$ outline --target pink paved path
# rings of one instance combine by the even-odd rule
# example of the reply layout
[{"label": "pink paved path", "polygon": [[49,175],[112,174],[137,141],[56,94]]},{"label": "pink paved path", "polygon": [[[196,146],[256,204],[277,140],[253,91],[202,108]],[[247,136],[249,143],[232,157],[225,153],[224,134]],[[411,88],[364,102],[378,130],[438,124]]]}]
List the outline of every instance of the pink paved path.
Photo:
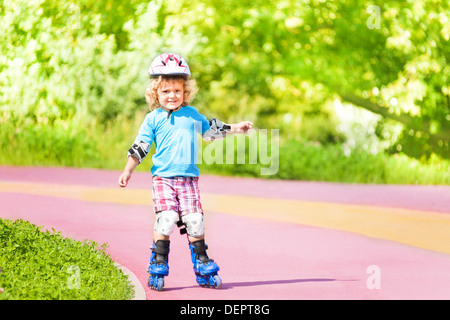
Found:
[{"label": "pink paved path", "polygon": [[[450,256],[445,243],[441,251],[429,250],[359,233],[320,227],[295,222],[249,216],[216,210],[206,212],[205,219],[210,256],[220,265],[223,288],[219,290],[199,288],[194,280],[186,239],[175,230],[171,240],[170,271],[164,292],[154,292],[146,287],[149,252],[153,219],[150,190],[146,201],[122,203],[111,201],[99,201],[71,195],[56,196],[58,191],[75,186],[83,188],[101,188],[117,192],[116,182],[119,172],[102,170],[50,168],[31,168],[0,166],[0,218],[23,219],[35,224],[60,231],[66,236],[80,240],[87,239],[109,244],[108,251],[113,259],[133,272],[145,288],[147,299],[215,299],[250,299],[286,300],[297,299],[450,299]],[[442,220],[446,228],[450,210],[450,188],[446,186],[395,186],[351,185],[202,176],[200,180],[202,194],[235,195],[242,201],[249,199],[296,200],[325,204],[332,208],[341,204],[355,204],[379,210],[394,208],[416,210]],[[127,189],[131,192],[151,188],[150,174],[135,172]],[[367,282],[371,279],[370,266],[377,266],[380,288],[369,289]],[[432,239],[428,242],[441,242],[447,239],[445,230],[444,237]],[[53,194],[42,194],[42,185],[47,186]],[[371,224],[371,216],[366,216],[364,222]],[[4,190],[15,184],[15,190]],[[21,190],[16,186],[32,186]],[[273,212],[274,218],[283,212]],[[423,228],[435,226],[427,223]]]}]

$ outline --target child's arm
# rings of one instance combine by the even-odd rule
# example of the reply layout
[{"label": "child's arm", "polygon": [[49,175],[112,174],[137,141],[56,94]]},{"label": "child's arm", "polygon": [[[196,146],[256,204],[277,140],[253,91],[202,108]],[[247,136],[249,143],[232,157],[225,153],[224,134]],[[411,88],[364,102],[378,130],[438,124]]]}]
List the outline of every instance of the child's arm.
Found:
[{"label": "child's arm", "polygon": [[118,183],[120,187],[126,187],[129,181],[134,170],[137,166],[140,163],[138,159],[132,156],[129,156],[125,167],[124,170],[120,176],[118,180]]},{"label": "child's arm", "polygon": [[231,129],[228,133],[227,131],[228,134],[239,133],[245,133],[245,134],[249,132],[253,126],[253,123],[249,121],[245,121],[235,124],[230,124]]},{"label": "child's arm", "polygon": [[224,138],[227,134],[242,133],[248,133],[252,127],[253,123],[249,121],[245,121],[235,124],[227,124],[217,119],[213,118],[210,121],[211,128],[202,135],[205,140],[214,140]]}]

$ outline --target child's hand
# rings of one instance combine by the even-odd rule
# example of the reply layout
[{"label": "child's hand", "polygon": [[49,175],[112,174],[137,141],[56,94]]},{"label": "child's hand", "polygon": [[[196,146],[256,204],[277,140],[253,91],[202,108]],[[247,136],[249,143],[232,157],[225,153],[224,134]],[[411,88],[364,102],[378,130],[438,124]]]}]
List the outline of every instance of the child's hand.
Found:
[{"label": "child's hand", "polygon": [[253,127],[253,123],[249,121],[244,121],[239,123],[238,123],[234,125],[234,132],[237,133],[243,133],[247,134],[252,128]]},{"label": "child's hand", "polygon": [[127,162],[127,163],[123,171],[118,180],[118,183],[120,187],[126,187],[129,181],[134,170],[139,163],[138,159],[132,156],[129,156]]},{"label": "child's hand", "polygon": [[122,188],[127,186],[129,179],[130,181],[131,176],[131,172],[124,171],[120,176],[118,180],[118,183],[121,188],[122,186]]}]

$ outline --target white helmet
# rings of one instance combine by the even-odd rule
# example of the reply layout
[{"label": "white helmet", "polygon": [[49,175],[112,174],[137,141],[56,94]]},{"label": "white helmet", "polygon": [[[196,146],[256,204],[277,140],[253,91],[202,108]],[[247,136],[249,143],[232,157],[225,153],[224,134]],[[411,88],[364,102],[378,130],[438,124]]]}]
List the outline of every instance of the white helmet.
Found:
[{"label": "white helmet", "polygon": [[189,67],[185,59],[184,59],[179,55],[175,53],[163,53],[155,58],[151,64],[148,72],[151,77],[162,75],[180,75],[189,76],[191,75]]}]

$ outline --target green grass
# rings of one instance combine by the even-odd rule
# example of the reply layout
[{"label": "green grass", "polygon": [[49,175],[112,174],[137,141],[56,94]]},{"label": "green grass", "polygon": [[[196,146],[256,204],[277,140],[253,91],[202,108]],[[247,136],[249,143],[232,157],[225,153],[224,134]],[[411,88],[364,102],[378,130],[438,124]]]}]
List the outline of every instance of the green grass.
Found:
[{"label": "green grass", "polygon": [[92,241],[78,241],[64,237],[58,232],[42,231],[42,228],[21,220],[14,220],[0,219],[0,289],[0,300],[127,300],[133,298],[134,290],[128,281],[128,276],[118,269],[105,251],[106,244],[99,248],[98,244]]},{"label": "green grass", "polygon": [[[261,175],[261,169],[269,167],[268,163],[262,164],[259,155],[257,164],[250,164],[248,152],[250,140],[246,141],[245,164],[236,164],[236,154],[234,164],[227,164],[225,145],[223,143],[223,164],[214,163],[208,164],[204,161],[199,165],[201,173],[258,177],[270,179],[281,179],[351,183],[450,185],[450,161],[434,156],[430,159],[419,161],[403,154],[391,155],[384,153],[373,155],[361,150],[354,150],[349,154],[345,154],[340,144],[322,144],[299,140],[279,138],[279,157],[272,161],[278,161],[275,174]],[[26,165],[83,167],[122,170],[125,164],[127,151],[134,140],[143,117],[136,117],[136,120],[119,119],[107,127],[94,125],[72,124],[56,121],[51,124],[36,125],[17,119],[9,119],[0,122],[0,164],[15,165]],[[151,154],[138,168],[137,171],[149,171],[151,167]],[[212,142],[202,142],[204,152]],[[273,154],[269,149],[268,156]],[[223,142],[215,141],[216,145]],[[235,155],[237,150],[231,150]],[[151,152],[155,150],[153,144]]]},{"label": "green grass", "polygon": [[[51,123],[36,123],[29,121],[29,119],[8,118],[0,122],[0,163],[5,164],[34,165],[53,165],[82,167],[97,163],[99,161],[97,152],[98,142],[88,135],[88,132],[80,129],[80,125],[74,123],[57,120]],[[2,116],[6,117],[6,114],[0,114],[0,120]]]},{"label": "green grass", "polygon": [[[261,175],[261,170],[275,165],[269,162],[264,165],[259,160],[257,164],[249,164],[248,154],[245,160],[245,164],[236,164],[237,160],[236,151],[234,160],[235,164],[226,164],[226,150],[223,151],[223,164],[207,164],[203,163],[199,166],[202,173],[254,177],[260,177],[270,179],[277,179],[336,182],[347,183],[395,184],[450,185],[450,162],[434,157],[426,161],[420,161],[401,154],[391,155],[380,153],[375,155],[362,151],[355,150],[349,154],[345,154],[342,147],[338,144],[332,145],[323,145],[302,141],[288,140],[280,142],[278,159],[274,157],[273,161],[278,160],[278,170],[275,174],[267,175]],[[271,156],[271,150],[267,154]]]}]

